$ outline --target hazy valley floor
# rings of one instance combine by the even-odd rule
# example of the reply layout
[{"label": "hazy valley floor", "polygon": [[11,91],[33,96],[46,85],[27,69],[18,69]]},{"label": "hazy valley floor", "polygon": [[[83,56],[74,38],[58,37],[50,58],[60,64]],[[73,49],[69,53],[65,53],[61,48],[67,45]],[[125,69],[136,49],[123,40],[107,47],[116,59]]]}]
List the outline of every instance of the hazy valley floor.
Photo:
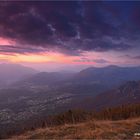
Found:
[{"label": "hazy valley floor", "polygon": [[136,119],[132,119],[115,121],[104,120],[100,121],[93,120],[87,121],[83,123],[73,124],[67,124],[59,126],[53,127],[49,127],[38,129],[37,129],[34,131],[29,131],[22,135],[12,137],[12,139],[114,139],[112,140],[117,139],[140,139],[140,118],[134,118]]}]

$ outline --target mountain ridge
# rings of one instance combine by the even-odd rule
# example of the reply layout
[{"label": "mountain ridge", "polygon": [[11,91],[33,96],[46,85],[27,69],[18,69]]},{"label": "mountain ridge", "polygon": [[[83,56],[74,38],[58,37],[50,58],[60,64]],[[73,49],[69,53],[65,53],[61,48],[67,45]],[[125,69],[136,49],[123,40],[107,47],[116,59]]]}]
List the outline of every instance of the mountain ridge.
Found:
[{"label": "mountain ridge", "polygon": [[1,79],[0,84],[1,86],[8,85],[17,81],[21,80],[22,78],[27,76],[33,74],[37,73],[37,70],[35,70],[32,68],[28,67],[18,64],[7,63],[3,63],[1,64],[0,65],[0,75]]},{"label": "mountain ridge", "polygon": [[90,107],[90,108],[92,107],[98,109],[96,110],[100,109],[99,110],[104,108],[117,106],[121,105],[130,104],[139,103],[140,99],[140,81],[130,81],[126,82],[126,83],[122,85],[117,88],[112,89],[98,95],[94,98],[93,98],[88,101],[90,102],[87,108]]}]

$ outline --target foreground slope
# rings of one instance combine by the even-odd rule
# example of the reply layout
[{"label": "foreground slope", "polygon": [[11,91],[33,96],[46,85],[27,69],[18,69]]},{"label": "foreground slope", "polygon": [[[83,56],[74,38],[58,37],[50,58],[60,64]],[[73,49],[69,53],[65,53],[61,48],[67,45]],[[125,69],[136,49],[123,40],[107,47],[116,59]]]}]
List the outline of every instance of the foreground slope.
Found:
[{"label": "foreground slope", "polygon": [[83,123],[75,124],[68,124],[60,126],[37,129],[38,130],[28,132],[23,135],[22,135],[15,137],[12,138],[16,139],[78,139],[76,138],[86,139],[90,138],[91,139],[139,139],[138,133],[140,133],[140,118],[137,118],[133,119],[124,120],[114,121],[99,121],[91,120]]},{"label": "foreground slope", "polygon": [[35,122],[33,126],[29,128],[31,129],[25,128],[23,129],[26,130],[22,133],[12,133],[12,135],[8,135],[8,137],[13,136],[14,139],[75,139],[80,138],[84,139],[89,138],[94,139],[92,138],[99,139],[127,139],[140,138],[139,134],[140,132],[140,104],[132,104],[134,105],[121,106],[113,108],[108,108],[99,112],[90,112],[79,110],[70,110],[67,112],[62,113],[54,116],[50,116],[50,118],[47,118],[39,122],[39,119],[38,122],[38,127]]}]

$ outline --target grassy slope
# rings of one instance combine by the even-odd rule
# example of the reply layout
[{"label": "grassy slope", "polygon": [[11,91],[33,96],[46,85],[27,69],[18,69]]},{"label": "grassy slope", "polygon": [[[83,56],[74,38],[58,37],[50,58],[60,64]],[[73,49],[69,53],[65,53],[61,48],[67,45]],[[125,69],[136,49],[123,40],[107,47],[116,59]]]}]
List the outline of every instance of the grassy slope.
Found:
[{"label": "grassy slope", "polygon": [[91,120],[83,123],[73,124],[67,124],[59,126],[53,127],[44,128],[38,129],[34,131],[30,131],[22,135],[13,137],[13,139],[75,139],[79,138],[104,139],[140,139],[140,135],[139,137],[134,135],[134,134],[139,132],[140,134],[140,118],[136,118],[134,119],[123,120],[115,121],[107,121],[109,120],[103,121],[97,121]]}]

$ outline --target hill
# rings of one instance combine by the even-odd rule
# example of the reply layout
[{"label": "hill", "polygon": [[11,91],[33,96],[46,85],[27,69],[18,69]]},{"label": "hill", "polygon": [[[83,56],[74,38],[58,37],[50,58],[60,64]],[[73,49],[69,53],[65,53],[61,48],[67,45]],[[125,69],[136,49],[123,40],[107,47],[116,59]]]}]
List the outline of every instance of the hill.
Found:
[{"label": "hill", "polygon": [[2,86],[2,87],[9,84],[14,83],[16,81],[22,80],[21,79],[33,74],[37,73],[37,71],[31,68],[27,67],[17,64],[12,64],[8,63],[10,64],[0,64],[0,86]]},{"label": "hill", "polygon": [[58,72],[41,72],[39,73],[38,73],[26,78],[27,79],[22,80],[18,82],[18,85],[25,85],[25,84],[37,86],[39,85],[42,86],[47,85],[45,86],[50,85],[59,84],[59,83],[64,81],[65,80],[69,79],[70,78],[75,74],[71,73],[67,73],[63,72],[65,73],[60,72],[62,73]]},{"label": "hill", "polygon": [[79,94],[81,95],[86,94],[94,96],[100,93],[118,86],[126,82],[127,81],[135,80],[139,80],[140,78],[140,74],[139,76],[140,71],[140,67],[120,67],[112,65],[109,66],[100,68],[92,67],[88,68],[76,73],[56,72],[41,72],[33,75],[23,80],[19,81],[14,85],[17,86],[35,86],[33,87],[42,86],[48,86],[51,90],[55,88],[58,92],[68,92],[72,94]]},{"label": "hill", "polygon": [[121,139],[136,139],[136,140],[140,138],[138,134],[140,133],[139,131],[140,129],[140,120],[139,118],[137,119],[133,119],[117,121],[93,121],[95,120],[88,121],[84,123],[76,124],[68,124],[60,126],[47,128],[41,128],[34,131],[29,131],[26,133],[19,136],[16,136],[12,138],[14,139],[19,139],[17,140],[24,139],[112,139],[116,140]]},{"label": "hill", "polygon": [[93,67],[88,68],[81,71],[75,75],[73,82],[76,81],[74,82],[86,83],[95,84],[93,83],[103,84],[109,87],[111,87],[121,85],[121,84],[127,82],[125,81],[138,80],[140,79],[140,67],[121,67],[113,65],[108,66],[99,68]]},{"label": "hill", "polygon": [[[107,107],[111,107],[120,105],[127,104],[139,103],[140,101],[140,81],[129,81],[117,88],[107,91],[104,93],[98,95],[93,99],[91,99],[88,103],[90,104],[87,106],[92,106],[89,108],[93,107],[97,109],[101,109]],[[91,104],[89,103],[91,100]]]},{"label": "hill", "polygon": [[139,119],[140,113],[140,106],[139,104],[135,104],[133,105],[122,106],[114,108],[109,108],[99,112],[94,112],[74,111],[70,111],[54,116],[51,118],[47,120],[42,121],[41,128],[35,129],[37,128],[32,127],[32,131],[25,132],[25,133],[18,136],[15,136],[12,138],[17,139],[79,139],[130,139],[139,138],[139,135],[136,135],[139,133],[140,127],[140,117]]},{"label": "hill", "polygon": [[138,80],[140,79],[140,74],[139,76],[140,71],[140,67],[122,67],[111,65],[110,66],[98,68],[96,67],[90,67],[81,71],[76,73],[56,72],[44,72],[38,73],[28,78],[24,81],[20,82],[23,84],[26,82],[27,83],[29,83],[33,85],[44,85],[51,84],[53,85],[54,83],[58,85],[64,86],[65,85],[82,85],[82,86],[86,85],[90,85],[92,86],[97,85],[101,87],[102,86],[111,87],[121,85],[121,84],[127,82],[125,81]]}]

